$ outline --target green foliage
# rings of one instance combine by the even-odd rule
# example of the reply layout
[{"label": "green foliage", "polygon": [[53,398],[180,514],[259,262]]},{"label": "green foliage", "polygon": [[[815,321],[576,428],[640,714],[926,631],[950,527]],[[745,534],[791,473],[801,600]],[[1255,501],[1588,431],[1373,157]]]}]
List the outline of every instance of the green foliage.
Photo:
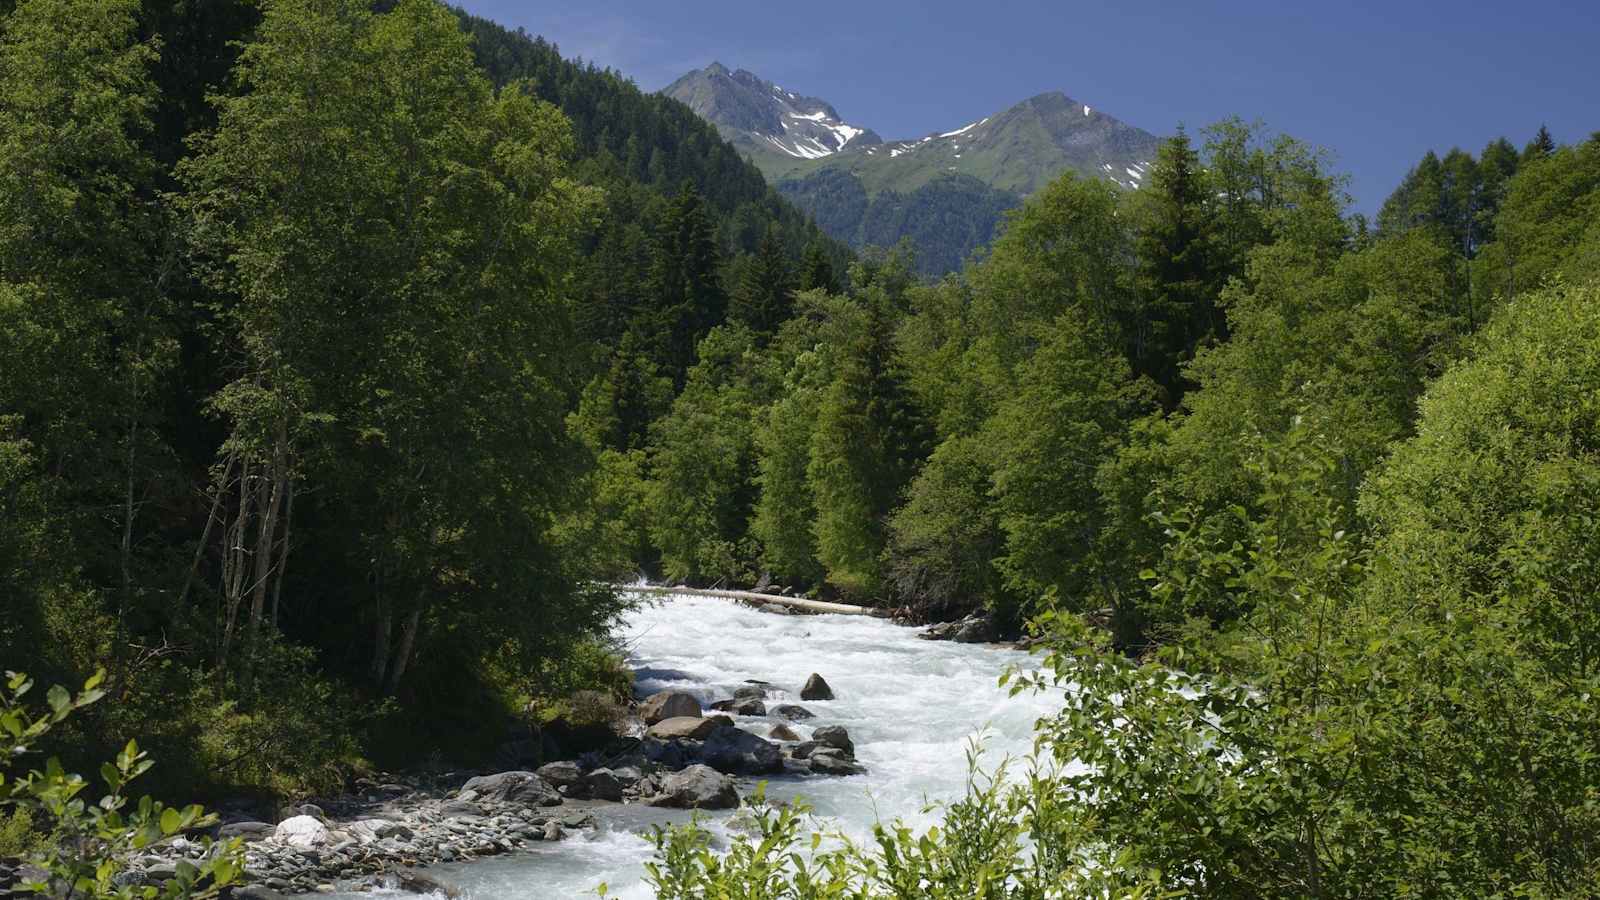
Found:
[{"label": "green foliage", "polygon": [[1138,293],[1141,305],[1137,323],[1131,330],[1136,370],[1161,386],[1167,408],[1175,408],[1183,393],[1178,367],[1207,342],[1227,335],[1217,299],[1225,276],[1214,211],[1200,159],[1182,130],[1163,144],[1151,172],[1149,191],[1141,193],[1141,226],[1136,240]]},{"label": "green foliage", "polygon": [[742,272],[730,301],[730,317],[760,335],[771,335],[792,313],[793,277],[775,228],[769,227],[762,237],[757,249]]},{"label": "green foliage", "polygon": [[857,299],[830,298],[825,305],[826,322],[823,327],[829,381],[820,391],[806,471],[817,514],[813,527],[818,557],[831,583],[847,591],[871,596],[881,587],[881,558],[888,541],[885,522],[927,451],[928,432],[923,416],[905,387],[905,379],[892,356],[892,334],[901,314],[907,274],[905,258],[896,254],[873,266],[863,266],[852,281],[863,286]]},{"label": "green foliage", "polygon": [[[758,494],[750,527],[752,536],[761,544],[763,567],[776,576],[805,586],[823,578],[814,531],[816,508],[808,473],[810,444],[826,370],[824,354],[810,350],[799,354],[785,375],[778,396],[757,422],[755,436],[759,469],[755,478]],[[783,338],[792,342],[807,323],[792,319]],[[817,304],[824,295],[811,295],[805,305]]]},{"label": "green foliage", "polygon": [[[39,893],[121,900],[136,898],[216,898],[243,873],[243,849],[238,841],[214,846],[204,838],[207,853],[200,864],[180,862],[174,878],[158,886],[119,886],[116,876],[125,867],[128,855],[163,839],[206,827],[216,822],[198,806],[168,807],[146,796],[132,802],[125,792],[130,783],[155,765],[131,740],[112,762],[99,767],[106,793],[94,803],[81,796],[90,786],[82,776],[67,772],[56,758],[49,758],[42,768],[19,774],[0,770],[0,806],[14,809],[11,822],[27,824],[36,816],[48,819],[50,834],[30,858],[46,872],[44,879],[24,886]],[[58,685],[46,692],[47,709],[33,708],[25,700],[35,683],[25,675],[8,671],[0,696],[0,759],[11,761],[23,757],[71,715],[103,698],[103,670],[90,678],[76,696]]]},{"label": "green foliage", "polygon": [[1558,595],[1581,596],[1587,589],[1580,573],[1595,550],[1592,533],[1585,537],[1588,498],[1596,476],[1600,398],[1593,387],[1600,382],[1600,295],[1594,284],[1558,287],[1520,297],[1503,308],[1474,345],[1473,356],[1441,377],[1422,402],[1418,436],[1400,448],[1363,490],[1362,511],[1378,531],[1378,547],[1394,564],[1374,581],[1374,588],[1393,604],[1412,603],[1423,585],[1442,611],[1493,596],[1540,606]]},{"label": "green foliage", "polygon": [[0,858],[9,858],[13,859],[31,856],[43,848],[44,836],[36,832],[34,817],[29,809],[22,807],[15,807],[10,813],[0,817]]},{"label": "green foliage", "polygon": [[755,450],[754,418],[769,400],[770,388],[751,332],[735,325],[714,329],[699,345],[699,357],[670,413],[655,423],[645,502],[652,540],[662,553],[662,566],[668,577],[676,580],[731,577],[749,581],[758,552],[745,541],[754,504]]},{"label": "green foliage", "polygon": [[1584,237],[1600,213],[1600,142],[1590,141],[1578,146],[1552,149],[1525,160],[1516,177],[1508,183],[1505,198],[1495,221],[1496,244],[1483,250],[1480,291],[1510,297],[1541,287],[1543,281],[1568,267],[1569,262],[1585,245]]},{"label": "green foliage", "polygon": [[999,525],[1005,536],[1005,550],[996,562],[1010,587],[1020,596],[1035,597],[1050,593],[1071,609],[1089,609],[1089,599],[1105,576],[1105,550],[1099,543],[1103,527],[1096,475],[1121,443],[1128,412],[1138,405],[1127,363],[1103,345],[1080,317],[1069,313],[1058,318],[1052,336],[1018,369],[1016,392],[1002,401],[982,436],[994,460],[993,491]]},{"label": "green foliage", "polygon": [[996,457],[991,443],[979,436],[957,436],[940,443],[907,489],[905,501],[894,513],[890,522],[891,536],[888,555],[889,578],[895,596],[913,601],[922,617],[943,618],[976,605],[999,607],[1004,615],[1011,605],[995,565],[1005,546],[999,513],[990,495]]},{"label": "green foliage", "polygon": [[919,833],[898,821],[876,825],[871,845],[861,846],[845,837],[813,831],[806,835],[808,807],[799,801],[784,805],[767,802],[761,790],[749,800],[754,837],[736,842],[726,855],[712,851],[708,834],[695,823],[655,832],[656,857],[646,864],[647,881],[662,900],[696,900],[731,897],[779,900],[890,900],[977,898],[981,900],[1063,900],[1088,896],[1133,900],[1178,896],[1177,892],[1155,890],[1154,879],[1104,871],[1098,858],[1079,852],[1091,837],[1080,820],[1073,818],[1053,776],[1036,770],[1022,785],[1010,783],[1004,767],[987,777],[978,770],[976,753],[968,754],[971,774],[967,796],[945,808],[944,824]]}]

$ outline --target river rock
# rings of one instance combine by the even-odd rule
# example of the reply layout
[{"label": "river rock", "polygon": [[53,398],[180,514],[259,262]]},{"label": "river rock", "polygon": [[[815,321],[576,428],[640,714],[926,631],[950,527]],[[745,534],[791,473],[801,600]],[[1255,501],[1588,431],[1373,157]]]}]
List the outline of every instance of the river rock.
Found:
[{"label": "river rock", "polygon": [[682,769],[692,761],[692,753],[682,740],[662,740],[648,737],[639,747],[647,761],[667,769]]},{"label": "river rock", "polygon": [[327,846],[333,842],[332,834],[324,823],[312,815],[299,815],[287,819],[277,825],[273,836],[278,842],[294,847],[305,849]]},{"label": "river rock", "polygon": [[788,616],[796,614],[794,610],[787,606],[776,602],[769,602],[759,606],[759,611],[771,614]]},{"label": "river rock", "polygon": [[616,802],[622,800],[625,786],[622,780],[609,769],[601,768],[587,774],[582,784],[583,792],[590,799]]},{"label": "river rock", "polygon": [[808,764],[811,771],[818,774],[841,776],[861,774],[865,772],[865,768],[835,748],[823,747],[814,751],[808,758]]},{"label": "river rock", "polygon": [[733,696],[735,700],[756,699],[762,699],[766,697],[768,692],[765,686],[761,684],[748,683],[734,690]]},{"label": "river rock", "polygon": [[812,739],[821,744],[841,750],[849,757],[854,757],[854,747],[847,730],[841,726],[823,726],[814,730]]},{"label": "river rock", "polygon": [[835,696],[831,688],[823,677],[817,673],[812,673],[803,687],[800,695],[802,700],[816,701],[821,700],[832,700]]},{"label": "river rock", "polygon": [[227,896],[234,900],[286,900],[286,895],[261,885],[245,885],[245,886],[233,888]]},{"label": "river rock", "polygon": [[953,637],[954,641],[960,643],[982,643],[994,641],[996,637],[996,630],[992,621],[988,618],[975,616],[963,622],[960,628]]},{"label": "river rock", "polygon": [[665,719],[679,717],[697,717],[701,715],[701,708],[699,702],[693,695],[679,691],[664,691],[651,696],[640,705],[639,712],[647,725],[653,725]]},{"label": "river rock", "polygon": [[547,764],[537,769],[535,773],[538,777],[558,791],[568,793],[573,787],[581,782],[584,776],[581,767],[573,761],[559,761]]},{"label": "river rock", "polygon": [[359,843],[364,844],[373,843],[388,838],[410,839],[414,833],[406,825],[386,819],[373,818],[348,822],[342,827]]},{"label": "river rock", "polygon": [[791,704],[780,704],[771,711],[777,715],[792,721],[800,721],[814,718],[815,714],[802,706]]},{"label": "river rock", "polygon": [[753,698],[735,699],[729,711],[739,716],[764,716],[768,713],[763,700]]},{"label": "river rock", "polygon": [[799,735],[791,728],[787,725],[780,723],[771,728],[769,732],[769,737],[774,740],[779,740],[789,742],[796,742],[800,740]]},{"label": "river rock", "polygon": [[675,717],[662,720],[650,726],[647,733],[650,737],[663,740],[688,739],[703,740],[721,725],[717,719],[697,717]]},{"label": "river rock", "polygon": [[469,800],[456,799],[443,802],[437,809],[440,816],[447,819],[465,817],[481,817],[484,811],[481,805]]},{"label": "river rock", "polygon": [[554,789],[535,773],[523,771],[513,771],[478,777],[469,780],[463,787],[463,791],[474,791],[483,799],[501,802],[509,802],[535,806],[553,806],[561,804],[562,799]]},{"label": "river rock", "polygon": [[221,825],[218,830],[218,837],[223,840],[228,840],[234,838],[240,838],[246,842],[251,842],[265,839],[273,836],[277,827],[268,823],[256,821],[241,821]]},{"label": "river rock", "polygon": [[715,711],[725,712],[731,709],[736,701],[730,698],[712,702],[708,708]]},{"label": "river rock", "polygon": [[700,750],[700,757],[705,764],[721,772],[733,774],[748,775],[766,774],[783,771],[783,755],[777,746],[749,732],[733,727],[722,727],[713,732],[705,741]]},{"label": "river rock", "polygon": [[684,809],[729,809],[738,807],[739,797],[733,780],[705,765],[692,765],[680,772],[669,774],[663,781],[660,792],[646,801],[649,806]]},{"label": "river rock", "polygon": [[454,886],[430,874],[411,869],[402,869],[396,872],[398,887],[410,893],[436,895],[454,899],[462,896],[461,891]]},{"label": "river rock", "polygon": [[807,759],[815,749],[827,746],[815,740],[807,740],[800,743],[790,749],[790,755],[795,759]]}]

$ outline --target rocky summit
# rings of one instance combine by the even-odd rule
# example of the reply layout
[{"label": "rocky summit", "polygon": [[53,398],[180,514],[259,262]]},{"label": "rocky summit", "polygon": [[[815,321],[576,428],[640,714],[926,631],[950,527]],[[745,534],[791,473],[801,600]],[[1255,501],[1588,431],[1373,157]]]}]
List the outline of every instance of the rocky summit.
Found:
[{"label": "rocky summit", "polygon": [[1091,104],[1058,91],[1042,93],[991,114],[922,135],[886,141],[868,126],[846,122],[830,102],[786,89],[745,70],[714,64],[684,75],[661,92],[689,106],[758,167],[783,195],[812,216],[827,235],[855,246],[892,246],[909,237],[917,251],[917,268],[933,276],[956,270],[975,248],[990,243],[1005,212],[1065,172],[1108,180],[1130,191],[1142,187],[1148,175],[1160,139]]}]

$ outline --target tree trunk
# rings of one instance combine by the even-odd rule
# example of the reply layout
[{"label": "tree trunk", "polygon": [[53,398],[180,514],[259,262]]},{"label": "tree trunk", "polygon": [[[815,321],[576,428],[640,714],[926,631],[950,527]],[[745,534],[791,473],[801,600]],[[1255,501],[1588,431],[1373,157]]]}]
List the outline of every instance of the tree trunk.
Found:
[{"label": "tree trunk", "polygon": [[225,545],[223,580],[224,626],[219,659],[221,668],[225,668],[230,654],[240,606],[244,595],[248,551],[245,547],[245,535],[251,513],[251,495],[250,484],[252,472],[249,460],[245,458],[241,467],[238,505],[233,521],[225,534]]},{"label": "tree trunk", "polygon": [[278,627],[281,592],[286,573],[287,563],[290,547],[294,494],[294,481],[291,476],[285,480],[286,497],[281,541],[278,561],[276,567],[276,580],[274,585],[271,606],[271,622],[274,628]]},{"label": "tree trunk", "polygon": [[283,426],[280,420],[278,437],[275,442],[270,482],[264,478],[259,489],[262,500],[257,504],[264,508],[257,533],[249,631],[250,643],[254,643],[265,613],[269,582],[273,572],[274,552],[278,517],[283,504],[286,481],[286,455],[283,445]]},{"label": "tree trunk", "polygon": [[121,635],[126,633],[126,614],[132,598],[132,575],[131,571],[132,541],[135,513],[135,477],[136,449],[138,429],[137,419],[130,419],[125,466],[125,485],[123,509],[123,527],[119,545],[120,559],[121,593],[118,611],[118,628]]},{"label": "tree trunk", "polygon": [[380,592],[376,602],[376,613],[374,625],[374,649],[371,667],[371,675],[374,689],[382,691],[388,666],[392,625],[392,614],[385,606]]},{"label": "tree trunk", "polygon": [[407,669],[414,650],[422,613],[421,597],[419,603],[407,617],[393,665],[391,667],[385,693],[392,696],[396,692]]},{"label": "tree trunk", "polygon": [[178,608],[183,608],[195,580],[207,546],[212,529],[218,518],[218,512],[227,488],[228,479],[232,473],[236,460],[235,454],[230,453],[226,458],[224,471],[215,486],[207,519],[187,576],[179,595]]}]

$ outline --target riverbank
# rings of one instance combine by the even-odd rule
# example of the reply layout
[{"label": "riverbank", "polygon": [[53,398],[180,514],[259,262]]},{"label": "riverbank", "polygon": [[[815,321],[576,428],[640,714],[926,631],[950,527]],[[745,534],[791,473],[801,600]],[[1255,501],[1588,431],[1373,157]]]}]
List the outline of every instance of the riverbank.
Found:
[{"label": "riverbank", "polygon": [[[248,887],[236,895],[260,899],[299,893],[365,892],[384,889],[452,895],[455,888],[420,869],[520,852],[594,828],[596,812],[632,804],[675,810],[734,810],[755,787],[756,779],[845,777],[863,774],[847,730],[800,703],[781,702],[796,697],[819,706],[835,698],[824,677],[814,673],[801,685],[779,685],[751,678],[702,708],[696,694],[673,690],[657,692],[636,704],[617,739],[605,750],[524,770],[489,773],[455,772],[426,778],[391,776],[366,781],[350,796],[286,809],[271,822],[229,810],[212,837],[244,841]],[[158,884],[207,852],[200,841],[179,837],[131,859],[125,880],[131,884]]]},{"label": "riverbank", "polygon": [[[351,795],[267,816],[258,810],[228,810],[222,834],[246,839],[252,888],[241,897],[313,892],[354,896],[382,890],[448,892],[456,881],[482,899],[572,897],[602,881],[637,886],[651,828],[696,815],[725,817],[763,780],[773,798],[803,797],[862,836],[878,816],[920,816],[926,799],[955,796],[965,783],[967,739],[982,735],[1001,753],[1025,753],[1037,708],[1007,701],[994,681],[1005,666],[1028,660],[1005,643],[971,648],[955,641],[977,639],[982,629],[970,622],[930,629],[905,628],[878,617],[835,614],[803,615],[707,595],[682,593],[641,608],[621,630],[641,701],[633,707],[614,745],[575,759],[508,772],[462,771],[368,778]],[[157,880],[180,854],[162,853],[141,861],[141,869]],[[805,685],[813,671],[821,672],[832,699],[807,699]],[[530,871],[529,884],[480,883]],[[468,786],[486,773],[499,781]],[[929,644],[924,636],[946,636],[950,642]],[[199,853],[199,845],[178,845],[187,854]]]}]

